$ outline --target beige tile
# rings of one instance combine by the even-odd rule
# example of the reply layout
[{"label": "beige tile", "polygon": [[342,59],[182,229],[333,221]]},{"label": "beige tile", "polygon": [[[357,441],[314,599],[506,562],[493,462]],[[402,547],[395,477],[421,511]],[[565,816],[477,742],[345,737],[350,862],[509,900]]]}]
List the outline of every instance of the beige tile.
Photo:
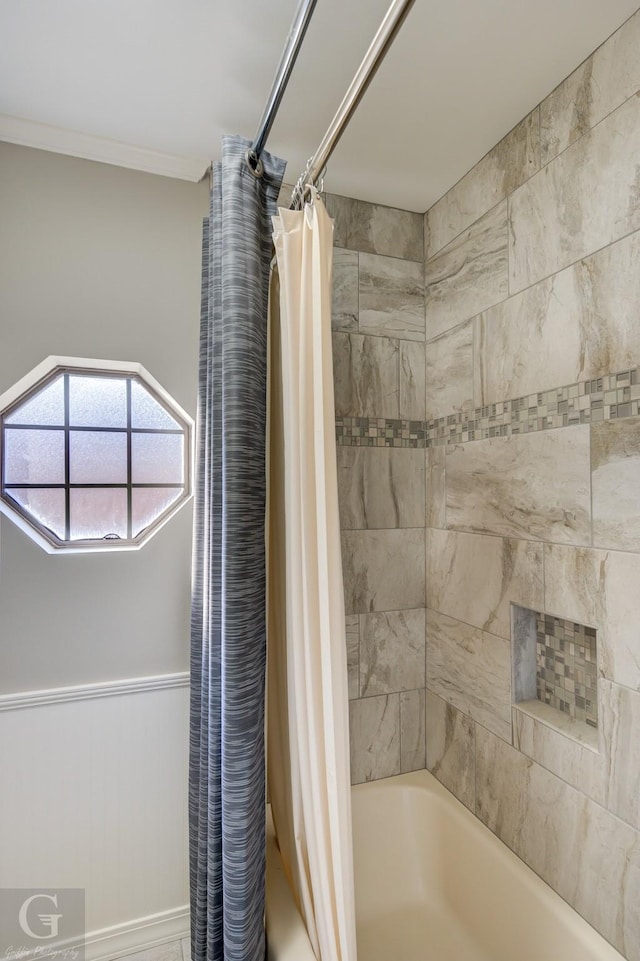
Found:
[{"label": "beige tile", "polygon": [[640,830],[640,723],[640,693],[600,678],[599,683],[601,720],[603,732],[603,750],[606,766],[606,806],[620,818]]},{"label": "beige tile", "polygon": [[538,108],[536,108],[479,161],[455,186],[428,211],[428,230],[429,244],[427,252],[427,260],[431,257],[534,174],[540,167]]},{"label": "beige tile", "polygon": [[427,688],[461,711],[507,740],[511,741],[511,669],[510,646],[508,641],[442,614],[427,610]]},{"label": "beige tile", "polygon": [[374,780],[399,774],[401,765],[400,708],[400,694],[389,695],[349,701],[350,713],[351,784]]},{"label": "beige tile", "polygon": [[608,421],[593,426],[591,436],[592,460],[593,544],[598,547],[640,552],[640,416],[628,419]]},{"label": "beige tile", "polygon": [[425,516],[425,475],[424,452],[418,449],[374,448],[337,446],[337,457],[338,488],[341,529],[373,529],[416,528],[424,526]]},{"label": "beige tile", "polygon": [[399,379],[398,342],[380,337],[371,337],[337,332],[333,334],[333,360],[336,416],[349,416],[399,418]]},{"label": "beige tile", "polygon": [[399,341],[399,410],[401,419],[418,420],[422,421],[426,419],[425,389],[425,345],[421,343],[414,343],[406,341]]},{"label": "beige tile", "polygon": [[505,199],[436,255],[425,267],[426,306],[426,324],[427,338],[431,339],[479,313],[508,297],[507,222],[507,203]]},{"label": "beige tile", "polygon": [[420,262],[424,260],[423,216],[416,213],[329,194],[326,198],[327,209],[334,222],[334,244],[354,250]]},{"label": "beige tile", "polygon": [[474,321],[470,320],[426,344],[426,414],[428,420],[473,408],[474,404],[474,361],[473,357],[474,335]]},{"label": "beige tile", "polygon": [[401,774],[416,770],[421,770],[425,768],[425,691],[422,689],[404,692],[400,693],[401,729]]},{"label": "beige tile", "polygon": [[446,496],[447,526],[452,529],[481,532],[532,540],[544,540],[587,545],[590,540],[590,489],[589,428],[585,425],[553,431],[544,431],[447,447],[446,468]]},{"label": "beige tile", "polygon": [[424,269],[422,264],[390,257],[361,253],[359,257],[359,323],[361,333],[419,341],[425,341],[424,288]]},{"label": "beige tile", "polygon": [[640,152],[640,95],[636,94],[514,192],[509,201],[510,228],[509,233],[510,292],[515,293],[624,236],[640,227],[640,203],[638,197],[637,158]]},{"label": "beige tile", "polygon": [[333,272],[332,325],[333,329],[349,332],[358,332],[359,309],[358,252],[335,247],[333,251]]},{"label": "beige tile", "polygon": [[511,603],[542,611],[544,602],[543,579],[543,548],[539,543],[443,530],[428,530],[427,535],[426,569],[427,587],[427,603],[430,608],[507,639],[511,636]]},{"label": "beige tile", "polygon": [[475,811],[475,724],[471,718],[459,711],[446,701],[427,690],[426,695],[426,760],[428,770],[450,791],[471,810]]},{"label": "beige tile", "polygon": [[345,608],[347,613],[364,613],[376,611],[405,610],[425,607],[425,577],[424,528],[397,530],[348,531],[342,532],[342,552],[345,595]]},{"label": "beige tile", "polygon": [[640,89],[640,59],[637,54],[640,47],[640,13],[636,13],[623,25],[542,102],[540,109],[542,163],[547,163]]},{"label": "beige tile", "polygon": [[425,609],[410,610],[385,612],[360,615],[360,697],[412,690],[425,687]]},{"label": "beige tile", "polygon": [[431,528],[444,528],[446,524],[446,486],[445,467],[446,453],[444,445],[426,449],[426,527]]},{"label": "beige tile", "polygon": [[360,641],[359,615],[346,615],[345,626],[347,649],[347,661],[348,695],[349,699],[353,699],[359,697]]}]

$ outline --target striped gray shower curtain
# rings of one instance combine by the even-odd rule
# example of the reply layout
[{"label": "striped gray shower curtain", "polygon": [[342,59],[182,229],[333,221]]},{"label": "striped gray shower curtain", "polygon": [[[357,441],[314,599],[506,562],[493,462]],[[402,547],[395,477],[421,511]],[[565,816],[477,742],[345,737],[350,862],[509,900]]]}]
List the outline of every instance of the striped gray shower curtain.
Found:
[{"label": "striped gray shower curtain", "polygon": [[210,214],[204,225],[191,642],[190,778],[189,791],[191,921],[192,961],[264,961],[264,871],[265,794],[264,753],[265,623],[265,458],[268,291],[272,224],[285,163],[263,152],[263,176],[254,177],[244,157],[250,143],[236,136],[223,138],[222,161],[214,166]]}]

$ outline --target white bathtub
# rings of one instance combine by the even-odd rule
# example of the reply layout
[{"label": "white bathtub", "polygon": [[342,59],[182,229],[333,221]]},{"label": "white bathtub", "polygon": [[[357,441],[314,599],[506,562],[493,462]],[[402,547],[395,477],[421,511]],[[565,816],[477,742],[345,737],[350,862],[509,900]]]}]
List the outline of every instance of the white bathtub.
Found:
[{"label": "white bathtub", "polygon": [[[622,956],[467,810],[425,770],[356,786],[352,790],[358,951],[358,961],[622,961]],[[268,831],[266,923],[269,961],[314,961],[314,956],[283,872],[272,828]]]}]

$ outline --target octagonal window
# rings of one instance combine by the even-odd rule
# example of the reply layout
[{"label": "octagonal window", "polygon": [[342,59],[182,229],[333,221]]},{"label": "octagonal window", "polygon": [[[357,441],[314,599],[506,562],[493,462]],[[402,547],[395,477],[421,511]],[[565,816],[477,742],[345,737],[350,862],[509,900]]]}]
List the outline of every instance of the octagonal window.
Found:
[{"label": "octagonal window", "polygon": [[141,365],[51,357],[0,397],[0,509],[47,551],[123,550],[139,548],[191,497],[191,419]]}]

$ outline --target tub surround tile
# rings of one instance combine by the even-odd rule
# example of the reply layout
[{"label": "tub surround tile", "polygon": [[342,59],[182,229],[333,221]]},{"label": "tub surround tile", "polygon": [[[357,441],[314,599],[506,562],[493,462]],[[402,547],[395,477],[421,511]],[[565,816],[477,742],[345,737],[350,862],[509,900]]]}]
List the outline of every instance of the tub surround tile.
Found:
[{"label": "tub surround tile", "polygon": [[425,340],[424,290],[424,270],[422,265],[411,261],[371,254],[361,253],[359,257],[359,320],[361,333],[419,341]]},{"label": "tub surround tile", "polygon": [[544,540],[587,545],[591,536],[590,494],[589,427],[578,426],[559,431],[547,431],[448,447],[446,463],[446,496],[447,526],[452,529],[481,532],[532,540]]},{"label": "tub surround tile", "polygon": [[334,242],[336,246],[349,248],[353,250],[414,261],[421,263],[424,259],[423,215],[400,209],[393,208],[332,194],[326,194],[326,205],[328,213],[334,220]]},{"label": "tub surround tile", "polygon": [[533,542],[443,530],[428,530],[427,537],[426,570],[427,586],[427,603],[430,608],[507,639],[511,637],[511,603],[536,610],[543,609],[543,545]]},{"label": "tub surround tile", "polygon": [[528,608],[524,608],[514,604],[511,608],[511,641],[512,663],[512,699],[515,703],[534,700],[537,696],[537,670],[536,647],[537,639],[536,620],[536,612]]},{"label": "tub surround tile", "polygon": [[472,410],[474,405],[474,319],[463,324],[428,342],[426,346],[426,408],[427,416],[430,420],[456,412]]},{"label": "tub surround tile", "polygon": [[426,766],[429,771],[470,810],[475,811],[475,725],[472,719],[432,692],[426,691]]},{"label": "tub surround tile", "polygon": [[542,163],[546,164],[640,89],[640,60],[637,53],[640,48],[640,13],[636,13],[623,25],[543,101],[540,107],[541,145]]},{"label": "tub surround tile", "polygon": [[425,607],[425,573],[424,528],[416,529],[359,531],[342,531],[342,553],[345,596],[345,609],[347,613],[365,613],[377,611],[406,610]]},{"label": "tub surround tile", "polygon": [[484,405],[496,403],[508,398],[550,390],[558,386],[607,375],[614,371],[634,368],[640,357],[640,326],[637,322],[637,305],[640,301],[640,233],[635,233],[546,279],[483,313],[479,323],[479,348],[476,354],[476,367],[480,388],[476,398]]},{"label": "tub surround tile", "polygon": [[510,291],[514,293],[640,228],[640,195],[638,191],[637,157],[640,153],[640,93],[635,95],[513,193],[509,206],[510,228],[509,233]]},{"label": "tub surround tile", "polygon": [[545,611],[595,627],[598,633],[598,669],[600,675],[634,690],[640,690],[640,633],[637,628],[640,611],[640,555],[615,551],[565,547],[557,544],[547,544],[544,548],[545,594]]},{"label": "tub surround tile", "polygon": [[353,699],[359,697],[360,645],[359,615],[346,615],[345,624],[347,651],[347,661],[348,695],[349,699]]},{"label": "tub surround tile", "polygon": [[476,727],[476,813],[484,823],[631,961],[640,960],[640,837],[637,831],[489,732]]},{"label": "tub surround tile", "polygon": [[337,332],[333,334],[333,360],[336,416],[346,416],[398,418],[399,381],[398,342],[389,339]]},{"label": "tub surround tile", "polygon": [[427,688],[501,737],[511,742],[511,669],[510,646],[508,641],[437,612],[427,610]]},{"label": "tub surround tile", "polygon": [[388,777],[400,773],[401,767],[400,704],[400,694],[366,698],[350,701],[350,726],[351,780],[352,784]]},{"label": "tub surround tile", "polygon": [[414,343],[400,340],[399,345],[399,406],[402,417],[414,421],[424,421],[426,417],[425,346],[421,343]]},{"label": "tub surround tile", "polygon": [[505,199],[430,260],[425,268],[426,306],[426,324],[427,338],[431,339],[478,314],[483,310],[505,299],[508,295],[508,272],[507,203]]},{"label": "tub surround tile", "polygon": [[640,693],[602,679],[599,683],[606,771],[606,807],[620,818],[640,830],[640,739],[638,735],[640,728]]},{"label": "tub surround tile", "polygon": [[414,610],[392,611],[360,615],[360,697],[412,690],[425,687],[425,609]]},{"label": "tub surround tile", "polygon": [[401,740],[401,773],[425,769],[425,689],[400,692]]},{"label": "tub surround tile", "polygon": [[337,459],[338,487],[341,529],[372,529],[417,528],[424,526],[425,512],[425,468],[423,450],[404,450],[397,452],[390,448],[337,447]]},{"label": "tub surround tile", "polygon": [[446,528],[446,494],[445,487],[446,483],[445,470],[446,451],[443,446],[426,449],[426,528]]},{"label": "tub surround tile", "polygon": [[594,546],[640,552],[640,417],[593,425],[591,438],[592,460],[593,540]]},{"label": "tub surround tile", "polygon": [[334,247],[333,252],[333,272],[332,325],[333,329],[349,332],[358,332],[359,308],[358,261],[358,252]]},{"label": "tub surround tile", "polygon": [[428,213],[428,248],[426,253],[428,261],[436,253],[529,178],[540,168],[539,123],[537,107],[480,160],[453,188],[431,207]]}]

